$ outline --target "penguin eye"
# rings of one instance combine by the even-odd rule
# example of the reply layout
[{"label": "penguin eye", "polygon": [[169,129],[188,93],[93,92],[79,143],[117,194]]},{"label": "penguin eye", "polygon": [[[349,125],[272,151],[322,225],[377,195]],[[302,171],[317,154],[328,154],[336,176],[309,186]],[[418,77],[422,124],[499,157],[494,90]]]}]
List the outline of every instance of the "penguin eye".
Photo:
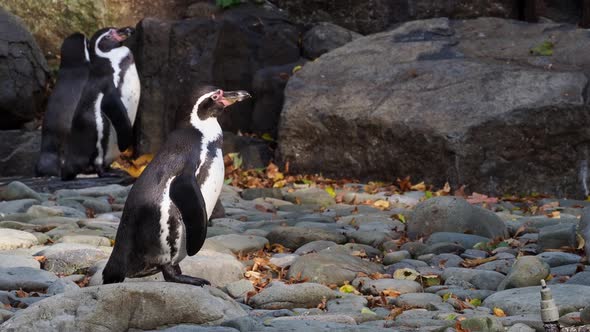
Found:
[{"label": "penguin eye", "polygon": [[211,96],[211,98],[213,101],[217,101],[219,98],[219,94],[215,94]]}]

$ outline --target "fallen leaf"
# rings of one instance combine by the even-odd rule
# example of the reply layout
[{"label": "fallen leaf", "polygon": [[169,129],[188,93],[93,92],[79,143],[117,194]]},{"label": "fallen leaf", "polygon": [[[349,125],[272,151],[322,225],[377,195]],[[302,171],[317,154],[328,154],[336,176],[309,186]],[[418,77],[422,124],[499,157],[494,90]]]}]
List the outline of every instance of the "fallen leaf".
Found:
[{"label": "fallen leaf", "polygon": [[373,205],[374,207],[379,209],[381,210],[385,210],[390,208],[390,202],[386,200],[378,200],[373,203]]},{"label": "fallen leaf", "polygon": [[17,297],[20,298],[25,298],[29,297],[29,294],[21,289],[20,289],[15,292]]},{"label": "fallen leaf", "polygon": [[468,196],[466,200],[470,203],[473,204],[478,204],[483,203],[494,204],[498,202],[498,198],[492,197],[488,197],[487,195],[476,193],[475,192],[470,196]]},{"label": "fallen leaf", "polygon": [[424,191],[426,190],[426,186],[424,182],[421,182],[417,184],[410,187],[411,190]]},{"label": "fallen leaf", "polygon": [[32,257],[40,263],[45,263],[46,259],[46,256],[34,256]]},{"label": "fallen leaf", "polygon": [[395,271],[393,275],[393,279],[405,280],[409,280],[413,281],[417,279],[420,275],[416,270],[408,268],[403,268]]},{"label": "fallen leaf", "polygon": [[506,317],[506,315],[504,311],[500,308],[494,307],[493,310],[493,314],[497,317]]},{"label": "fallen leaf", "polygon": [[349,284],[345,284],[339,288],[339,291],[343,293],[355,293],[357,291],[354,286],[353,286]]},{"label": "fallen leaf", "polygon": [[397,291],[393,289],[386,289],[381,292],[384,296],[397,298],[397,297],[401,295],[401,292]]},{"label": "fallen leaf", "polygon": [[361,310],[361,314],[376,315],[376,313],[369,309],[370,308],[364,307]]},{"label": "fallen leaf", "polygon": [[336,193],[333,187],[331,186],[329,186],[324,189],[330,196],[334,198],[336,197]]},{"label": "fallen leaf", "polygon": [[476,306],[476,307],[481,306],[482,302],[481,299],[475,298],[473,299],[472,299],[468,301],[471,305]]},{"label": "fallen leaf", "polygon": [[497,259],[497,256],[492,256],[487,258],[467,259],[462,262],[461,263],[462,266],[468,268],[475,267],[488,262],[493,261]]},{"label": "fallen leaf", "polygon": [[530,49],[529,52],[531,55],[538,56],[551,56],[553,55],[554,43],[551,41],[545,41],[540,44]]},{"label": "fallen leaf", "polygon": [[405,216],[402,214],[396,214],[392,216],[394,217],[394,218],[405,224],[406,222]]}]

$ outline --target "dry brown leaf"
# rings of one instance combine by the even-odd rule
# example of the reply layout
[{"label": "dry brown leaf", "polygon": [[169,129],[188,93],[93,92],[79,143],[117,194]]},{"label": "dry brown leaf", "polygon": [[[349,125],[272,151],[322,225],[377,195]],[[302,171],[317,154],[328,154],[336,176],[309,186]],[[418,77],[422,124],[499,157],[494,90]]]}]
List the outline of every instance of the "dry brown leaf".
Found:
[{"label": "dry brown leaf", "polygon": [[403,313],[403,309],[399,307],[392,308],[389,314],[385,319],[388,320],[395,320],[397,316],[401,315]]},{"label": "dry brown leaf", "polygon": [[401,296],[401,292],[397,291],[393,289],[386,289],[381,292],[384,296],[397,298],[400,294]]},{"label": "dry brown leaf", "polygon": [[483,203],[490,204],[494,204],[498,202],[498,198],[492,197],[488,197],[487,195],[476,193],[474,192],[471,196],[467,197],[467,201],[472,204],[478,204]]},{"label": "dry brown leaf", "polygon": [[483,258],[471,259],[467,259],[462,262],[461,263],[462,266],[468,268],[475,267],[488,262],[493,261],[497,259],[497,256],[491,256],[493,257]]},{"label": "dry brown leaf", "polygon": [[32,257],[40,263],[45,263],[46,259],[46,256],[34,256]]},{"label": "dry brown leaf", "polygon": [[21,289],[20,289],[15,292],[17,297],[20,298],[25,298],[29,297],[29,294]]}]

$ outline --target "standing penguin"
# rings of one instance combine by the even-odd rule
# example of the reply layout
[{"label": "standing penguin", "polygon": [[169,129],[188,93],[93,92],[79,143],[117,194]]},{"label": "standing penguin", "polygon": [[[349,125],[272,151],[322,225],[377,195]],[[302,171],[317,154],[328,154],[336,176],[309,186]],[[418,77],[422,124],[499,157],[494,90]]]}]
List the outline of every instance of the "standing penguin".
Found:
[{"label": "standing penguin", "polygon": [[42,133],[41,152],[36,167],[36,176],[58,176],[60,172],[60,163],[63,146],[69,134],[73,116],[79,101],[84,87],[88,79],[90,58],[87,46],[88,42],[85,36],[80,33],[74,33],[65,39],[61,47],[61,60],[56,84],[49,99],[42,126]]},{"label": "standing penguin", "polygon": [[65,180],[73,179],[79,173],[92,166],[100,176],[104,175],[107,167],[119,156],[120,152],[131,146],[133,138],[132,127],[134,123],[140,96],[140,84],[132,53],[122,43],[134,32],[133,28],[128,27],[123,29],[105,28],[100,30],[94,34],[90,41],[89,52],[91,64],[89,80],[85,87],[73,118],[70,135],[64,151],[64,158],[61,169],[61,177]]},{"label": "standing penguin", "polygon": [[199,97],[190,115],[190,120],[171,133],[164,145],[136,181],[128,196],[117,233],[113,251],[102,273],[103,284],[121,282],[127,277],[141,277],[162,272],[166,281],[170,281],[201,286],[210,283],[206,280],[181,274],[179,262],[187,256],[195,255],[200,249],[205,241],[207,224],[220,193],[224,179],[224,164],[221,150],[222,142],[222,130],[216,118],[227,106],[250,97],[246,91],[236,91],[228,92],[212,87],[199,88]]}]

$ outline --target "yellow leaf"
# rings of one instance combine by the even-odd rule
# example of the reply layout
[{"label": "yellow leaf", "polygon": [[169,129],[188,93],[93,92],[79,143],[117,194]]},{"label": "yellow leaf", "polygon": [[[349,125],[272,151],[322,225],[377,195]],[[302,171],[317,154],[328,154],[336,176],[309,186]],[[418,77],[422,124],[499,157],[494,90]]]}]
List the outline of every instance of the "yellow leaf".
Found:
[{"label": "yellow leaf", "polygon": [[373,206],[382,210],[391,208],[390,207],[390,202],[386,200],[378,200],[372,204],[374,205]]},{"label": "yellow leaf", "polygon": [[393,277],[394,279],[407,280],[411,280],[413,281],[417,279],[420,275],[416,270],[408,268],[402,268],[404,269],[399,269],[394,272]]},{"label": "yellow leaf", "polygon": [[273,188],[282,188],[287,184],[286,180],[281,180],[279,181],[278,181],[273,184]]},{"label": "yellow leaf", "polygon": [[293,74],[302,69],[302,66],[300,65],[295,66],[292,70],[292,72]]},{"label": "yellow leaf", "polygon": [[442,298],[443,300],[443,302],[445,302],[449,300],[452,296],[452,293],[449,292],[449,293],[444,294]]},{"label": "yellow leaf", "polygon": [[560,211],[552,211],[548,216],[551,218],[556,219],[560,219]]},{"label": "yellow leaf", "polygon": [[336,194],[334,188],[331,186],[329,186],[325,188],[325,190],[330,196],[334,198],[335,196],[336,198]]},{"label": "yellow leaf", "polygon": [[580,250],[584,248],[585,246],[585,240],[582,235],[581,235],[577,233],[576,236],[578,244],[577,248],[576,249]]},{"label": "yellow leaf", "polygon": [[426,189],[426,185],[423,183],[425,182],[421,182],[413,186],[411,186],[411,188],[412,190],[423,191],[427,190]]},{"label": "yellow leaf", "polygon": [[506,315],[504,311],[500,308],[494,307],[493,310],[493,314],[498,317],[506,317]]},{"label": "yellow leaf", "polygon": [[356,290],[353,286],[349,284],[345,284],[339,288],[339,291],[343,293],[354,293]]},{"label": "yellow leaf", "polygon": [[405,224],[406,222],[405,216],[402,214],[396,214],[393,216],[401,222]]},{"label": "yellow leaf", "polygon": [[261,137],[263,140],[273,142],[274,140],[270,133],[264,133]]},{"label": "yellow leaf", "polygon": [[481,306],[482,302],[481,299],[475,298],[470,300],[469,299],[469,303],[472,305],[478,307],[476,306]]},{"label": "yellow leaf", "polygon": [[361,310],[361,314],[377,315],[376,314],[376,313],[369,309],[370,308],[364,307]]}]

